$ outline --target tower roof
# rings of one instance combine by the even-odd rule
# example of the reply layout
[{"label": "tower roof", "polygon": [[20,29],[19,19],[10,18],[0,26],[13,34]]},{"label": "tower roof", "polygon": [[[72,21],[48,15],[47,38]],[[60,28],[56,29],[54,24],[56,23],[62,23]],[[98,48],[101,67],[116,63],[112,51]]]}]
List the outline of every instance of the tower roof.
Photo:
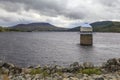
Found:
[{"label": "tower roof", "polygon": [[89,23],[85,23],[80,26],[82,27],[92,27]]}]

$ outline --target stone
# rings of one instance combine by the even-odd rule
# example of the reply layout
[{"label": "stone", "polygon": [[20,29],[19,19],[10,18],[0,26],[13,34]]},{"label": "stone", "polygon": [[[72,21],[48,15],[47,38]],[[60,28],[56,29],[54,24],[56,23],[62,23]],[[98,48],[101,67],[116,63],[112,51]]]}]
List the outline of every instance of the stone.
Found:
[{"label": "stone", "polygon": [[94,67],[93,63],[89,62],[85,62],[84,64],[83,62],[83,68],[94,68]]},{"label": "stone", "polygon": [[111,65],[117,65],[118,64],[118,60],[115,58],[111,59],[110,59],[106,62],[109,63]]},{"label": "stone", "polygon": [[24,68],[23,70],[22,68],[22,72],[26,74],[30,73],[32,69],[28,68]]},{"label": "stone", "polygon": [[99,78],[95,78],[95,80],[103,80],[105,79],[101,77]]},{"label": "stone", "polygon": [[4,62],[0,60],[0,67],[3,67],[1,66],[5,63]]},{"label": "stone", "polygon": [[9,63],[5,63],[1,66],[6,68],[9,69],[16,67],[12,64],[10,63]]},{"label": "stone", "polygon": [[107,71],[110,72],[114,72],[120,70],[120,59],[113,58],[113,59],[106,60],[108,61],[105,63],[104,64],[102,67],[103,68]]},{"label": "stone", "polygon": [[73,80],[79,80],[79,79],[75,77],[71,77],[68,79]]},{"label": "stone", "polygon": [[80,67],[78,62],[74,62],[74,63],[70,65],[70,72],[75,72],[81,69],[81,67]]},{"label": "stone", "polygon": [[9,69],[2,67],[1,70],[2,74],[9,74]]},{"label": "stone", "polygon": [[38,69],[36,68],[42,68],[40,67],[42,66],[38,65],[34,68]]},{"label": "stone", "polygon": [[69,80],[69,78],[63,78],[63,80]]}]

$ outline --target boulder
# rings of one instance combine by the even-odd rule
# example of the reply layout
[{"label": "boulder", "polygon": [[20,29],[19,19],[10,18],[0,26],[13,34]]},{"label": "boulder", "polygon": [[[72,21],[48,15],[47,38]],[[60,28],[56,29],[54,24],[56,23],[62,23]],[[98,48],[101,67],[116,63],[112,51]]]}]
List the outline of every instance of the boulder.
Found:
[{"label": "boulder", "polygon": [[71,72],[75,72],[81,69],[81,67],[78,62],[74,62],[73,64],[70,64],[70,70]]},{"label": "boulder", "polygon": [[120,70],[120,58],[118,59],[115,58],[107,60],[107,62],[102,65],[102,69],[103,67],[106,71],[113,72]]},{"label": "boulder", "polygon": [[1,66],[5,63],[4,62],[0,60],[0,67],[3,67]]},{"label": "boulder", "polygon": [[1,66],[8,69],[14,68],[15,66],[13,64],[9,63],[5,63]]},{"label": "boulder", "polygon": [[89,68],[94,68],[94,67],[93,63],[89,62],[84,62],[83,64],[83,68],[86,68],[84,69]]},{"label": "boulder", "polygon": [[99,78],[95,78],[95,80],[103,80],[105,79],[101,77]]}]

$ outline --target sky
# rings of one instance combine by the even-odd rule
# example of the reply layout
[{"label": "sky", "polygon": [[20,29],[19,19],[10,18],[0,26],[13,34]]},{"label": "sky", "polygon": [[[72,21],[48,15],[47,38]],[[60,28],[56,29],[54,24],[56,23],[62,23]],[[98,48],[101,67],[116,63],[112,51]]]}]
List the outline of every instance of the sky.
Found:
[{"label": "sky", "polygon": [[18,24],[26,24],[34,22],[47,22],[59,27],[74,27],[78,26],[82,23],[90,23],[98,21],[107,21],[105,20],[114,21],[120,21],[120,0],[0,0],[0,25],[3,26],[12,26]]}]

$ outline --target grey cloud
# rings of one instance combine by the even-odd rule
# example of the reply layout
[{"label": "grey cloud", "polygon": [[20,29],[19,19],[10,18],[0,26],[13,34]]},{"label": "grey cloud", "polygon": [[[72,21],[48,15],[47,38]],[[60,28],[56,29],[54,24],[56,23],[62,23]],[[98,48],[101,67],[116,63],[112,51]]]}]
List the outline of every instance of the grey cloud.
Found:
[{"label": "grey cloud", "polygon": [[[120,20],[120,16],[115,17],[117,16],[115,15],[119,15],[120,11],[120,5],[119,7],[120,1],[120,0],[74,0],[75,1],[70,0],[0,0],[0,9],[2,9],[6,11],[6,14],[9,13],[13,14],[13,15],[13,19],[11,19],[12,17],[8,17],[9,15],[5,17],[6,16],[0,16],[0,20],[4,21],[8,21],[10,22],[14,19],[18,20],[15,17],[21,18],[21,17],[26,19],[24,20],[29,20],[33,18],[28,19],[27,16],[23,15],[23,12],[28,12],[28,15],[29,13],[32,9],[34,14],[35,13],[39,15],[39,16],[43,16],[54,17],[63,16],[67,18],[69,19],[67,20],[73,20],[90,21],[94,21],[104,19],[102,20],[112,19],[110,20],[115,19]],[[77,7],[72,7],[74,1],[78,4],[80,4],[76,6],[74,3],[74,5]],[[68,4],[69,2],[71,6],[68,6]],[[93,2],[91,3],[89,3],[89,1]],[[15,12],[16,16],[14,16],[14,14]],[[5,15],[1,13],[0,13],[0,14]]]},{"label": "grey cloud", "polygon": [[118,5],[120,5],[117,3],[120,3],[120,1],[118,0],[99,0],[100,3],[106,6],[111,7]]},{"label": "grey cloud", "polygon": [[[64,4],[60,2],[59,4],[59,0],[52,0],[54,1],[48,0],[2,0],[2,4],[5,5],[10,5],[5,7],[4,8],[8,10],[11,8],[14,9],[15,7],[16,11],[18,8],[18,11],[20,7],[22,7],[26,10],[35,9],[33,10],[38,10],[40,12],[45,11],[43,12],[47,11],[50,12],[48,11],[55,12],[56,11],[57,12],[61,11],[63,9],[62,5],[64,5]],[[20,5],[22,6],[19,6]]]},{"label": "grey cloud", "polygon": [[[66,1],[56,0],[1,0],[1,4],[4,5],[3,8],[9,11],[20,11],[21,9],[21,8],[27,11],[31,9],[35,10],[44,15],[51,16],[56,17],[54,16],[62,15],[71,19],[78,19],[83,18],[84,13],[80,12],[81,11],[77,12],[75,10],[75,12],[71,10],[66,9],[67,4],[67,0]],[[10,6],[5,6],[5,5],[9,5]]]}]

